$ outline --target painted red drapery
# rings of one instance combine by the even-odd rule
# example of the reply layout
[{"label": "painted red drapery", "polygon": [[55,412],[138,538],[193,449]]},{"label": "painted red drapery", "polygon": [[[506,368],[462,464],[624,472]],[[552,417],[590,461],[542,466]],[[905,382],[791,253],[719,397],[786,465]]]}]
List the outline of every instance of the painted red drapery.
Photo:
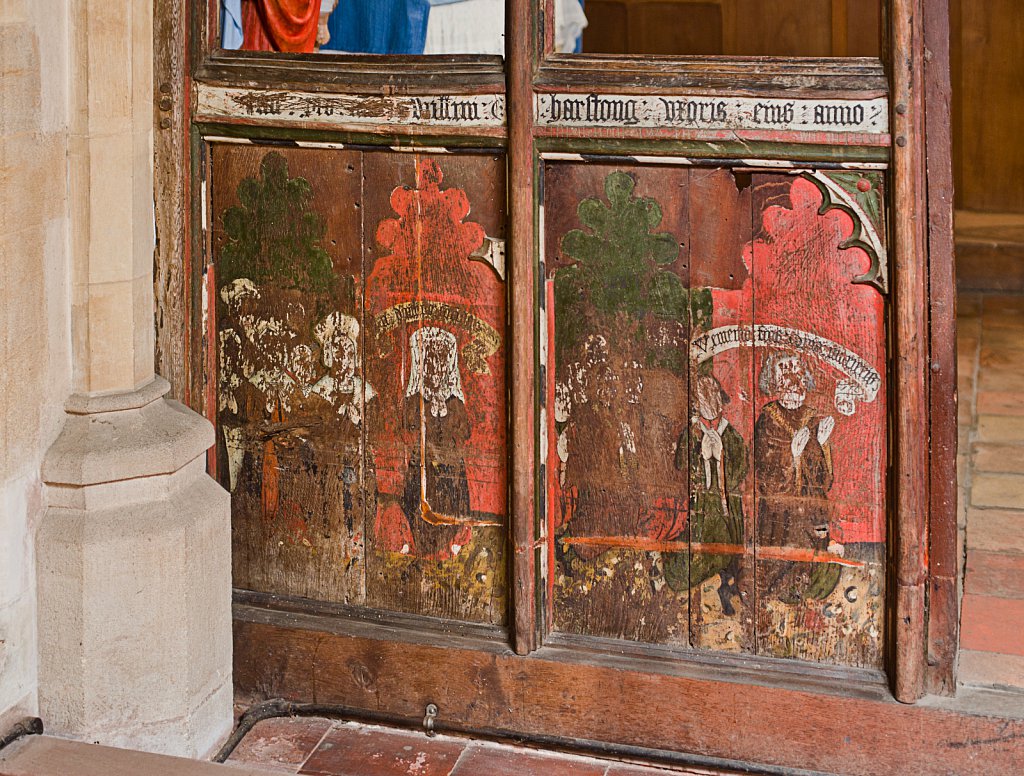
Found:
[{"label": "painted red drapery", "polygon": [[242,48],[246,50],[295,52],[310,52],[314,50],[321,4],[321,0],[243,0],[243,20],[244,42]]}]

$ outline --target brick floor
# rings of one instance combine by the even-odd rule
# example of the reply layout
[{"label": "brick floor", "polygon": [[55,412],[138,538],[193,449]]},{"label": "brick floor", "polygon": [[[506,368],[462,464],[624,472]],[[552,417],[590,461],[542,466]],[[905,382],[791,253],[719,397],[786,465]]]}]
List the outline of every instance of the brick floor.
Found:
[{"label": "brick floor", "polygon": [[960,682],[967,686],[1024,689],[1024,297],[1016,295],[970,295],[960,296],[958,337],[960,408],[960,509],[966,565],[961,620]]},{"label": "brick floor", "polygon": [[229,758],[228,763],[266,769],[267,774],[286,773],[304,776],[667,776],[685,774],[692,776],[726,776],[725,772],[698,769],[646,767],[602,759],[551,752],[441,735],[429,738],[418,732],[316,718],[281,718],[258,723]]}]

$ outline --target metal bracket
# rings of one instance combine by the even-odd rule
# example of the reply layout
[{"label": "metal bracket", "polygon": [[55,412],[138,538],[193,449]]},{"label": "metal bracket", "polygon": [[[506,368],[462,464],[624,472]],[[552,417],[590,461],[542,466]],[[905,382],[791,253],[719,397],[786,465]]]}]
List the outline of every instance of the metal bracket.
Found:
[{"label": "metal bracket", "polygon": [[423,720],[423,726],[428,737],[435,737],[437,733],[434,728],[434,723],[438,713],[438,709],[437,705],[433,703],[429,703],[426,707],[425,712],[425,716]]}]

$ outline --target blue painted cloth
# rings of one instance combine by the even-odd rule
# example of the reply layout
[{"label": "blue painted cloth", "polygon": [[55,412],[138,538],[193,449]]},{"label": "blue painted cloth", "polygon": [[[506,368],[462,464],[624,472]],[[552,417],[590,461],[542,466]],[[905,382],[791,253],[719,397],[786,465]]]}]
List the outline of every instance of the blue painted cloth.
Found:
[{"label": "blue painted cloth", "polygon": [[242,24],[242,11],[241,6],[242,0],[222,0],[221,9],[221,48],[228,50],[241,49],[244,39],[244,34]]},{"label": "blue painted cloth", "polygon": [[430,0],[340,0],[328,19],[330,41],[322,49],[356,53],[381,54],[423,54],[429,11],[431,4]]}]

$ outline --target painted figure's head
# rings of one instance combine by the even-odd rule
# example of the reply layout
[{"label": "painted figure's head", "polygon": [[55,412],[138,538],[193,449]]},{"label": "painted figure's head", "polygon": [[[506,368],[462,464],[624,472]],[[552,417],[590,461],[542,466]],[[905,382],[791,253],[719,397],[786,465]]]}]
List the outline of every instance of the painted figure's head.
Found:
[{"label": "painted figure's head", "polygon": [[237,278],[221,288],[220,295],[228,308],[229,314],[237,320],[242,320],[244,316],[251,316],[254,312],[253,307],[260,297],[260,293],[256,285],[248,278]]},{"label": "painted figure's head", "polygon": [[317,367],[312,348],[305,344],[301,344],[292,349],[291,360],[291,371],[300,384],[307,386],[312,384],[316,379]]},{"label": "painted figure's head", "polygon": [[722,415],[724,404],[729,403],[729,398],[718,380],[712,375],[701,375],[696,378],[695,386],[698,410],[701,417],[708,421],[716,420]]},{"label": "painted figure's head", "polygon": [[347,380],[354,376],[358,360],[357,343],[359,332],[359,323],[354,317],[338,312],[333,312],[316,325],[314,335],[321,346],[321,359],[325,367],[343,381]]},{"label": "painted figure's head", "polygon": [[428,326],[416,330],[410,337],[411,367],[405,395],[411,397],[418,393],[429,403],[431,414],[435,417],[445,417],[447,413],[447,400],[453,397],[465,402],[459,368],[457,339],[453,333],[441,328]]},{"label": "painted figure's head", "polygon": [[776,354],[766,360],[761,372],[759,387],[767,395],[777,397],[780,404],[786,409],[795,410],[802,406],[809,391],[813,391],[815,387],[813,376],[806,367],[801,357],[794,354]]}]

